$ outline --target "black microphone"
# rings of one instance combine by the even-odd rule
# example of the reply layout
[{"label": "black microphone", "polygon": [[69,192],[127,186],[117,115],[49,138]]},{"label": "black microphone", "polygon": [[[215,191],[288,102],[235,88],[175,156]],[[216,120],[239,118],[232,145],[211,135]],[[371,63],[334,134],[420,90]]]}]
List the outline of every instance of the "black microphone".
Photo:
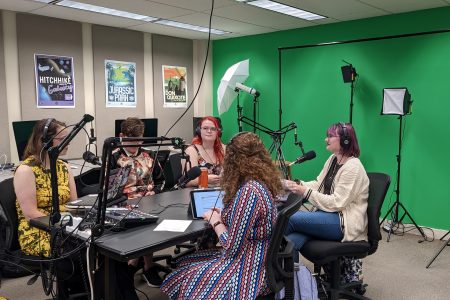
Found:
[{"label": "black microphone", "polygon": [[187,183],[195,179],[200,176],[201,172],[201,171],[200,167],[196,166],[195,166],[186,172],[186,174],[179,179],[177,184],[173,186],[174,187],[170,190],[177,190],[175,189],[185,188]]},{"label": "black microphone", "polygon": [[82,118],[82,120],[76,124],[75,125],[74,127],[76,128],[79,127],[83,127],[86,123],[91,122],[94,120],[94,117],[88,114],[85,114]]},{"label": "black microphone", "polygon": [[89,143],[90,144],[92,144],[97,141],[96,140],[94,129],[92,126],[92,122],[91,125],[90,132]]},{"label": "black microphone", "polygon": [[89,151],[85,151],[82,156],[83,160],[90,163],[94,165],[99,165],[101,166],[100,158],[93,153]]},{"label": "black microphone", "polygon": [[236,89],[244,91],[250,94],[251,95],[253,95],[257,97],[261,94],[258,91],[253,88],[249,87],[237,82],[235,88],[236,86]]},{"label": "black microphone", "polygon": [[291,166],[295,164],[299,164],[305,161],[313,159],[317,156],[316,155],[315,151],[310,151],[308,152],[302,156],[298,158],[293,162],[292,162],[287,166]]}]

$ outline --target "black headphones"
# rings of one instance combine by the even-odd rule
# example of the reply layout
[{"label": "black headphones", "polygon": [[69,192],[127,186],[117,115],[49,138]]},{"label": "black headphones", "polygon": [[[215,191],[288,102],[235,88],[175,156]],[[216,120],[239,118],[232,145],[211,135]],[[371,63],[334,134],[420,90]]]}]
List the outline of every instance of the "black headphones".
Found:
[{"label": "black headphones", "polygon": [[54,118],[48,118],[45,123],[43,130],[41,139],[43,146],[44,149],[48,149],[50,145],[51,137],[48,136],[48,131],[51,124],[54,120]]},{"label": "black headphones", "polygon": [[[201,120],[197,122],[197,125],[195,129],[195,135],[200,137],[201,135],[201,125],[205,118],[202,118]],[[221,125],[217,118],[215,118],[217,123],[219,124],[219,128],[217,128],[218,137],[221,138],[222,134],[222,130]]]},{"label": "black headphones", "polygon": [[349,137],[347,128],[345,124],[346,123],[340,122],[338,123],[341,128],[340,141],[340,143],[341,147],[345,149],[349,147],[350,143],[350,137]]}]

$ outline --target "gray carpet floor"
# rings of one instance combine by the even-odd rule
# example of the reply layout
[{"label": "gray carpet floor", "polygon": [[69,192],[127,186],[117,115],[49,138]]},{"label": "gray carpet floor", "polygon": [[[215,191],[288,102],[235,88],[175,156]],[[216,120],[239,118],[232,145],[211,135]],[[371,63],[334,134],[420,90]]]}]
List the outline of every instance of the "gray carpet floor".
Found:
[{"label": "gray carpet floor", "polygon": [[[364,282],[368,284],[366,296],[372,299],[425,299],[429,300],[450,298],[450,247],[446,247],[429,268],[425,268],[428,262],[445,242],[438,241],[418,243],[420,236],[407,234],[403,236],[392,236],[390,242],[386,242],[386,234],[380,243],[378,251],[363,260]],[[47,299],[38,280],[33,286],[27,286],[26,283],[29,277],[14,279],[3,279],[0,291],[0,295],[8,299]],[[139,271],[135,279],[136,287],[147,295],[146,296],[138,292],[139,299],[154,299],[163,300],[168,298],[158,289],[149,287],[142,281]],[[311,266],[306,261],[305,265]]]}]

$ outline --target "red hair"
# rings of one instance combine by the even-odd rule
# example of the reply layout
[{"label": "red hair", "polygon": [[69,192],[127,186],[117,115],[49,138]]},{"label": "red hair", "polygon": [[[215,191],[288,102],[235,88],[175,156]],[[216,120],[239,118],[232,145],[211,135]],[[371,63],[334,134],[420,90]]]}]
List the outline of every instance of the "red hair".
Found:
[{"label": "red hair", "polygon": [[[197,125],[197,128],[201,128],[201,127],[205,121],[211,121],[217,129],[217,133],[213,148],[214,152],[215,155],[219,162],[220,163],[222,163],[224,158],[224,153],[221,138],[220,140],[221,131],[220,126],[218,120],[214,117],[210,116],[206,116],[199,121]],[[194,137],[192,141],[192,144],[198,145],[202,145],[203,143],[201,135],[201,133],[196,131],[196,135]]]}]

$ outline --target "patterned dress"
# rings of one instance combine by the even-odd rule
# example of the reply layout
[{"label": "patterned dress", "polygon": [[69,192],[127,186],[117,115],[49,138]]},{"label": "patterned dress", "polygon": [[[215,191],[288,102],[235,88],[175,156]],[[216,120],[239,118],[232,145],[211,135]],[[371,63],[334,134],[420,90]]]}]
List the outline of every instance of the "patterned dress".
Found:
[{"label": "patterned dress", "polygon": [[[130,199],[144,196],[148,192],[146,187],[150,184],[154,184],[154,193],[159,193],[164,183],[164,178],[159,162],[153,167],[154,162],[153,153],[144,150],[140,148],[135,156],[129,155],[125,150],[121,149],[114,153],[113,152],[112,169],[128,166],[132,167],[129,175],[128,180],[123,192]],[[150,172],[153,172],[151,177]]]},{"label": "patterned dress", "polygon": [[[30,226],[28,221],[26,220],[17,200],[16,205],[18,216],[18,238],[21,249],[25,254],[39,256],[39,255],[50,256],[50,238],[49,234],[36,228]],[[21,163],[30,167],[35,175],[36,195],[37,209],[48,216],[51,212],[52,208],[52,191],[50,178],[51,178],[49,170],[45,170],[39,165],[37,163],[34,156],[30,156]],[[59,200],[59,208],[61,212],[66,211],[64,204],[68,202],[70,198],[69,177],[69,173],[66,164],[62,161],[58,159],[57,164],[58,190]]]},{"label": "patterned dress", "polygon": [[244,299],[249,300],[269,293],[266,277],[265,260],[272,232],[276,223],[277,212],[270,191],[261,183],[254,181],[249,181],[240,188],[235,197],[222,211],[222,220],[228,231],[220,235],[219,239],[223,249],[214,256],[206,256],[204,260],[186,264],[169,275],[161,285],[161,289],[172,299]]},{"label": "patterned dress", "polygon": [[220,163],[212,164],[207,162],[205,158],[201,155],[199,150],[195,144],[193,146],[197,152],[198,158],[198,166],[201,167],[206,167],[208,170],[208,174],[220,175],[222,169],[222,165]]}]

